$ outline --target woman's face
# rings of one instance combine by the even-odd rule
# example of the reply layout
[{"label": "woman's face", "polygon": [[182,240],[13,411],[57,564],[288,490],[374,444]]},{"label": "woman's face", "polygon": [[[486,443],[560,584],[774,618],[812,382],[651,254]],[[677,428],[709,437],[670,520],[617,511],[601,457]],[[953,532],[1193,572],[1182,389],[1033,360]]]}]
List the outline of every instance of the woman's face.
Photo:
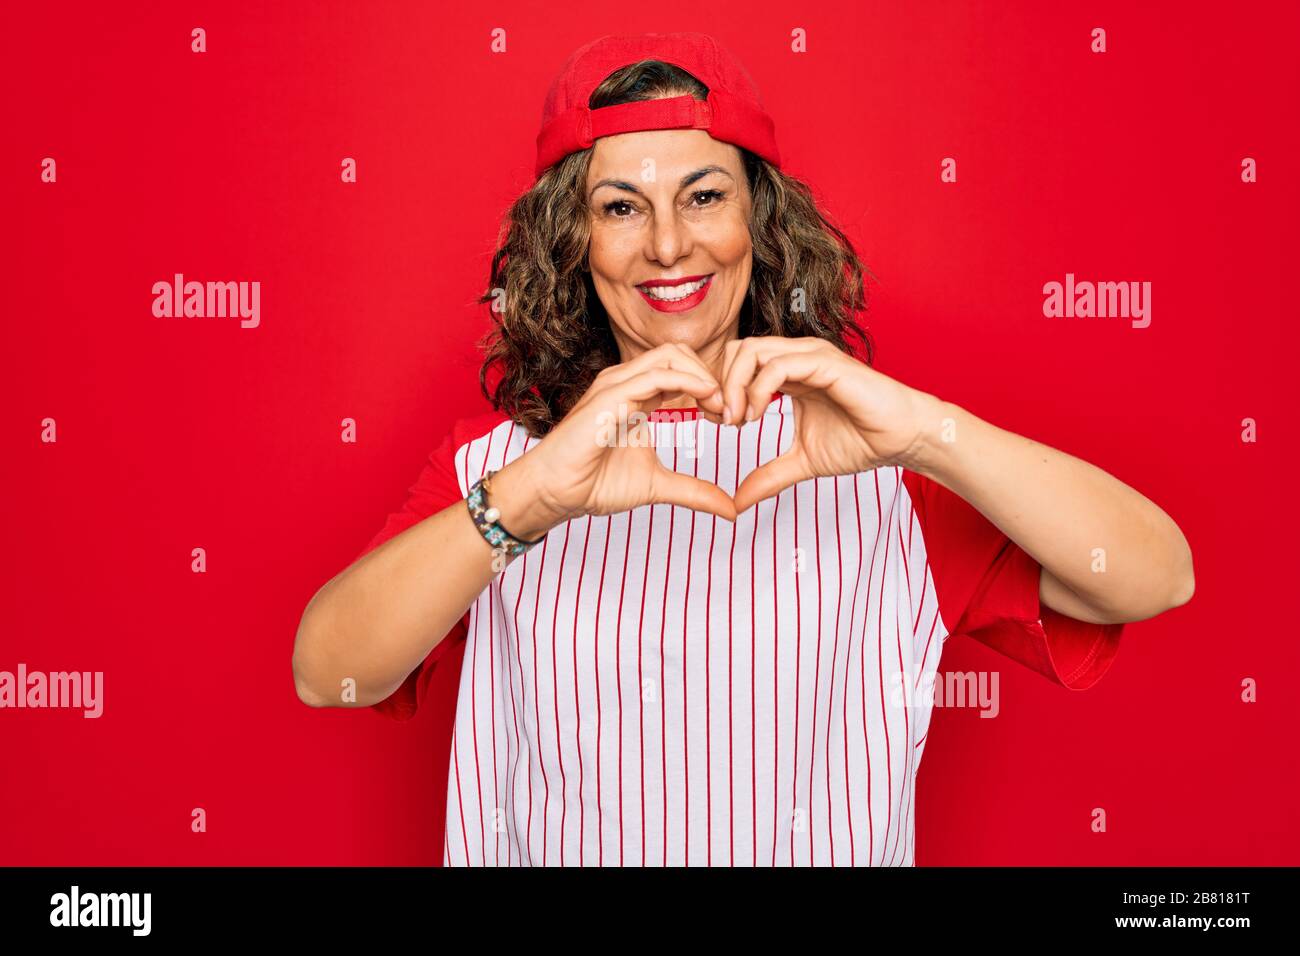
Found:
[{"label": "woman's face", "polygon": [[594,145],[585,187],[591,226],[588,259],[594,286],[609,316],[623,362],[664,343],[687,343],[719,374],[724,344],[737,336],[740,312],[751,278],[752,248],[749,229],[752,203],[738,148],[711,138],[704,130],[648,130],[599,138]]}]

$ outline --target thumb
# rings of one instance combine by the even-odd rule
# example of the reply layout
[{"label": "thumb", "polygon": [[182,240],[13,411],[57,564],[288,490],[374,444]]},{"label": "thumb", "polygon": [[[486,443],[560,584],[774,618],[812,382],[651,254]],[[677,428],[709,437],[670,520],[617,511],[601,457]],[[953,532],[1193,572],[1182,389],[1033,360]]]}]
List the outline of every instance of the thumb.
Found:
[{"label": "thumb", "polygon": [[739,514],[763,499],[779,494],[782,490],[810,477],[800,457],[788,452],[754,470],[742,481],[735,494],[734,501],[736,512]]},{"label": "thumb", "polygon": [[735,521],[736,508],[732,498],[716,485],[691,476],[671,471],[660,465],[653,475],[651,503],[662,503],[680,505],[692,510],[710,513],[729,521]]}]

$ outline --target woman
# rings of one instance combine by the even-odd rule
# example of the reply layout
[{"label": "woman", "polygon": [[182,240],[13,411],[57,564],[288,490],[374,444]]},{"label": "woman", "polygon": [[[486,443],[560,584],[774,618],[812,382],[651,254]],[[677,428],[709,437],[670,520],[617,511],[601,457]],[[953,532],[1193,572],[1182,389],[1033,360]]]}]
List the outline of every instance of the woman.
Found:
[{"label": "woman", "polygon": [[[870,367],[871,342],[853,321],[862,304],[862,267],[845,237],[819,214],[806,186],[782,173],[772,127],[744,70],[708,36],[675,34],[602,38],[573,54],[547,98],[534,187],[517,202],[492,270],[493,334],[481,381],[495,411],[455,423],[405,503],[353,565],[322,587],[304,612],[293,656],[299,696],[311,706],[371,706],[400,719],[414,713],[444,652],[462,650],[448,787],[446,865],[913,864],[913,790],[933,703],[927,696],[947,636],[964,632],[1070,688],[1090,687],[1114,658],[1122,625],[1186,602],[1194,590],[1190,549],[1173,520],[1143,496],[1087,463],[982,421],[957,405],[890,379]],[[865,344],[866,362],[854,357],[850,338]]]}]

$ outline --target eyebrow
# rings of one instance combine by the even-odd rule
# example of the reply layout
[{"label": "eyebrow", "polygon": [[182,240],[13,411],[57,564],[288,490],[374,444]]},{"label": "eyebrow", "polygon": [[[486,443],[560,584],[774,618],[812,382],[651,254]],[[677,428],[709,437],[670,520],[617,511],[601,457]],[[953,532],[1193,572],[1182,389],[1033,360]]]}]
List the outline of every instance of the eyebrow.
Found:
[{"label": "eyebrow", "polygon": [[[716,165],[710,165],[698,169],[682,177],[679,183],[679,189],[683,189],[707,175],[716,172],[732,178],[730,173],[723,167]],[[629,182],[621,180],[606,178],[596,183],[589,194],[589,198],[595,191],[603,186],[609,186],[626,191],[642,195],[641,189]]]}]

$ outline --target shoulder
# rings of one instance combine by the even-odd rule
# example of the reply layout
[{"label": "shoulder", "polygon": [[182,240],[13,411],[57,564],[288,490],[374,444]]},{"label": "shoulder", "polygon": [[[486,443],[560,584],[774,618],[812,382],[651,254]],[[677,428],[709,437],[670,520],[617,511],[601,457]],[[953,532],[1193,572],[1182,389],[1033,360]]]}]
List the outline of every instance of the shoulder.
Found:
[{"label": "shoulder", "polygon": [[476,411],[454,419],[446,435],[454,442],[454,446],[457,450],[466,445],[482,441],[496,440],[497,436],[513,432],[522,436],[526,434],[524,429],[503,412],[489,409]]},{"label": "shoulder", "polygon": [[440,429],[418,475],[408,487],[405,498],[399,510],[390,513],[384,525],[362,551],[363,555],[423,519],[462,498],[468,492],[470,475],[480,469],[479,463],[486,460],[485,450],[506,443],[512,429],[522,436],[523,430],[504,414],[494,410],[482,410],[452,419],[451,424]]},{"label": "shoulder", "polygon": [[444,464],[463,476],[472,471],[479,471],[489,459],[495,462],[509,460],[522,452],[526,444],[530,446],[535,443],[524,427],[501,411],[490,410],[473,413],[454,419],[434,455],[442,458]]}]

